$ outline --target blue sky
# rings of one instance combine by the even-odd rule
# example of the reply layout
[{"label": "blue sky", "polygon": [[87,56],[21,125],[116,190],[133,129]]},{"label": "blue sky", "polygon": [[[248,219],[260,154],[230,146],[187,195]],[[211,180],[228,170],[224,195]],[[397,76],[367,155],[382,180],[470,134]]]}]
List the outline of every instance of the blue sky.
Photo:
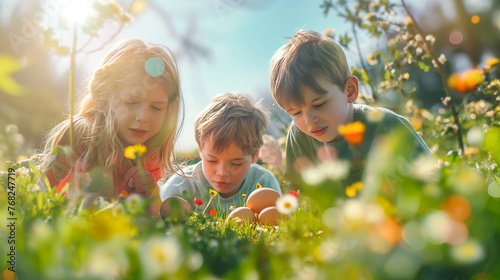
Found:
[{"label": "blue sky", "polygon": [[[126,38],[136,38],[166,45],[172,49],[178,58],[180,70],[182,91],[185,103],[185,121],[180,140],[176,147],[181,150],[196,149],[193,132],[193,123],[196,116],[211,100],[215,95],[225,92],[243,91],[257,97],[269,95],[269,61],[276,50],[288,41],[285,37],[290,37],[298,29],[311,29],[321,32],[327,28],[332,28],[341,35],[351,28],[341,19],[337,18],[334,10],[325,18],[320,7],[324,0],[158,0],[148,0],[149,4],[144,13],[135,16],[134,22],[128,26],[108,45],[103,50],[89,54],[78,54],[77,61],[76,85],[83,90],[92,73],[112,44]],[[186,55],[179,43],[179,36],[186,36],[209,52],[209,57],[197,56],[193,58]],[[64,74],[69,70],[69,58],[53,55],[51,68],[57,73]],[[19,2],[12,0],[1,0],[0,14],[2,22],[9,21],[13,9]],[[98,46],[117,29],[109,23],[107,27],[99,33],[100,37],[91,44],[88,49]],[[427,0],[407,0],[408,4],[417,15],[425,11]],[[377,43],[360,34],[363,55],[378,47]],[[358,53],[345,50],[350,66],[357,66]],[[486,8],[494,0],[465,0],[466,6],[476,6],[482,2]],[[61,10],[67,5],[72,5],[76,1],[91,2],[82,0],[45,0],[60,3]],[[442,0],[441,4],[448,7],[447,11],[453,11],[453,0]],[[71,33],[59,35],[59,38],[71,42]],[[119,2],[124,6],[129,5],[133,0]],[[80,45],[87,38],[79,38]],[[22,2],[25,9],[29,2]],[[447,17],[454,17],[452,12]],[[162,13],[155,5],[161,8]],[[165,18],[170,24],[166,24]]]},{"label": "blue sky", "polygon": [[[107,24],[105,29],[99,31],[99,36],[81,53],[76,56],[77,71],[75,77],[76,92],[84,92],[88,81],[107,51],[114,43],[127,38],[136,38],[151,42],[164,44],[173,50],[178,59],[180,71],[182,91],[185,103],[185,121],[177,148],[181,150],[196,149],[193,132],[193,123],[197,114],[208,105],[215,95],[226,92],[242,91],[254,96],[270,96],[269,85],[269,61],[276,50],[288,41],[285,37],[289,37],[299,29],[312,29],[322,33],[325,28],[333,28],[338,31],[344,31],[346,25],[331,15],[325,18],[320,7],[322,0],[168,0],[147,0],[148,5],[145,12],[134,16],[134,22],[124,28],[114,40],[100,51],[89,54],[84,53],[99,46],[117,30],[116,26]],[[73,18],[70,7],[81,4],[90,6],[91,1],[79,0],[40,0],[41,9],[33,12],[34,2],[20,2],[13,0],[0,0],[0,23],[7,25],[15,11],[29,15],[23,19],[35,22],[31,15],[39,13],[47,19],[48,25],[56,27],[58,14]],[[208,57],[198,56],[192,58],[186,55],[179,43],[179,36],[186,36],[209,52]],[[63,57],[53,54],[50,61],[50,67],[60,79],[65,79],[70,67],[69,57]],[[73,39],[71,31],[54,28],[54,38],[69,47]],[[78,39],[79,47],[88,40],[87,36],[79,32]],[[117,1],[126,9],[133,0]],[[49,6],[58,12],[46,12]],[[82,14],[83,8],[78,6],[77,13]]]},{"label": "blue sky", "polygon": [[[177,1],[167,1],[162,4],[171,16],[177,31],[182,32],[188,28],[190,19],[196,18],[196,28],[191,37],[209,50],[210,58],[199,57],[193,60],[179,54],[179,63],[181,71],[181,80],[186,108],[185,122],[178,146],[179,149],[192,149],[196,147],[193,135],[193,123],[197,113],[207,106],[214,96],[224,92],[243,91],[257,97],[269,93],[269,60],[277,49],[288,41],[282,37],[289,37],[298,29],[313,29],[320,32],[329,27],[341,30],[346,26],[331,16],[325,18],[320,8],[321,1],[287,0],[208,0],[203,1]],[[169,43],[169,31],[163,26],[154,26],[164,21],[150,8],[146,13],[137,18],[136,22],[123,35],[166,44],[176,50],[176,42]],[[147,26],[155,27],[145,32]]]}]

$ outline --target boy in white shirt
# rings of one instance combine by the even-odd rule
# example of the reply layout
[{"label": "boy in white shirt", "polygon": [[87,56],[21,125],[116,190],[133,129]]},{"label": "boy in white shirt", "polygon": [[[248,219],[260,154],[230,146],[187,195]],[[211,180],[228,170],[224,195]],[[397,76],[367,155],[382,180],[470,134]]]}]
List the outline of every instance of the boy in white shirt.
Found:
[{"label": "boy in white shirt", "polygon": [[206,214],[213,208],[219,213],[228,213],[228,209],[232,206],[238,207],[245,205],[246,199],[257,187],[257,183],[264,187],[275,189],[281,196],[281,190],[275,177],[271,172],[256,164],[258,157],[258,152],[263,143],[262,134],[268,123],[268,119],[263,110],[256,106],[247,95],[226,93],[215,97],[207,108],[199,114],[195,122],[195,138],[198,144],[198,150],[202,161],[183,169],[186,178],[174,174],[164,185],[160,186],[159,196],[163,202],[170,197],[182,197],[192,204],[195,198],[201,200],[203,206],[198,208],[202,211],[211,198],[210,190],[216,191],[218,195],[206,210]]}]

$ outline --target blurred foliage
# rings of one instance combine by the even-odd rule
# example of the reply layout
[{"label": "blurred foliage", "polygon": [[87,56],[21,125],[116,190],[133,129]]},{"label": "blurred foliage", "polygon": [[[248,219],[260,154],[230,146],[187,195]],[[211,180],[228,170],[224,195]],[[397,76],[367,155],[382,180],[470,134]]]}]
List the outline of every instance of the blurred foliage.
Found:
[{"label": "blurred foliage", "polygon": [[[454,75],[449,74],[451,55],[433,57],[430,52],[441,53],[437,44],[442,39],[411,28],[417,22],[394,19],[393,15],[404,14],[400,6],[384,1],[325,1],[322,8],[325,14],[335,7],[353,27],[353,33],[336,34],[330,30],[324,32],[340,41],[345,48],[356,48],[357,32],[368,32],[372,37],[390,39],[386,49],[377,50],[367,56],[361,56],[363,63],[352,70],[367,86],[372,94],[365,94],[364,102],[388,107],[404,115],[411,121],[434,153],[411,162],[399,162],[397,155],[408,152],[405,140],[396,134],[380,140],[367,161],[365,181],[342,190],[328,168],[318,168],[310,184],[301,186],[300,207],[277,227],[239,224],[225,221],[220,215],[208,216],[194,213],[182,224],[160,219],[158,213],[149,211],[152,200],[134,194],[109,201],[84,192],[82,197],[69,198],[57,193],[42,174],[41,156],[26,148],[35,146],[25,140],[29,134],[24,128],[28,123],[49,122],[50,118],[37,115],[39,107],[48,110],[36,95],[30,95],[30,82],[16,75],[30,69],[12,52],[8,61],[18,61],[22,67],[15,72],[13,64],[0,70],[23,89],[21,95],[34,101],[24,102],[3,87],[0,97],[10,102],[29,103],[30,114],[25,123],[19,122],[12,104],[1,102],[1,114],[8,114],[9,118],[2,118],[0,140],[0,218],[16,217],[16,274],[21,279],[203,279],[211,278],[236,279],[250,278],[269,279],[500,279],[499,252],[500,148],[500,75],[498,61]],[[417,97],[423,86],[418,80],[425,71],[441,72],[447,78],[440,86],[450,87],[450,96],[441,89],[438,109],[428,108]],[[1,272],[8,267],[10,246],[6,241],[12,232],[4,224],[0,229]],[[278,140],[270,141],[267,154],[284,149],[285,125],[279,125],[271,132]],[[260,163],[271,170],[282,183],[284,194],[292,189],[282,177],[282,166],[263,161],[261,156]],[[197,152],[178,153],[177,161],[191,165],[199,160]],[[457,131],[460,127],[463,131],[464,151],[457,150]],[[457,117],[449,110],[451,101],[457,107]],[[96,186],[99,179],[90,174],[90,181]],[[49,79],[51,71],[45,69],[43,78]],[[7,210],[9,206],[16,208],[12,215]]]}]

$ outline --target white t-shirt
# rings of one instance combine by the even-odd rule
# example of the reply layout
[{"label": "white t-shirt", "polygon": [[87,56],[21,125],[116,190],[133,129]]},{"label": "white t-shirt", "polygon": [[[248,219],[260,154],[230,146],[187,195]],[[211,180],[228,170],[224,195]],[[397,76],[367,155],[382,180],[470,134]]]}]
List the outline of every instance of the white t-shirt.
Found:
[{"label": "white t-shirt", "polygon": [[[192,176],[192,178],[184,178],[176,174],[172,175],[167,182],[159,187],[159,194],[162,201],[169,197],[176,196],[184,198],[199,212],[204,210],[211,197],[209,190],[214,190],[204,175],[201,160],[199,163],[189,166],[183,170],[186,175]],[[224,214],[229,213],[228,209],[232,206],[238,207],[246,205],[246,200],[243,196],[244,193],[247,197],[255,190],[258,182],[264,188],[270,188],[275,190],[281,195],[282,193],[277,180],[273,174],[269,171],[257,164],[252,164],[250,168],[247,176],[238,192],[233,196],[226,198],[217,195],[212,201],[206,212],[207,213],[212,209],[216,209],[219,213],[221,210]],[[198,206],[192,202],[196,198],[202,199],[203,205]]]}]

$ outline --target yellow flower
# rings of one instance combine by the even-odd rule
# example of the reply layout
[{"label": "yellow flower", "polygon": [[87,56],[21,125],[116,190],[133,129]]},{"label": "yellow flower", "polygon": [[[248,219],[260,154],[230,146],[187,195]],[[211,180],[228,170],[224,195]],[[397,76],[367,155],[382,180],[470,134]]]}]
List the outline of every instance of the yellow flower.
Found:
[{"label": "yellow flower", "polygon": [[358,191],[362,189],[363,187],[363,183],[359,181],[354,183],[352,185],[350,185]]},{"label": "yellow flower", "polygon": [[354,197],[356,194],[356,190],[350,186],[346,188],[346,192],[345,190],[347,196],[350,197]]},{"label": "yellow flower", "polygon": [[145,146],[140,144],[136,144],[138,145],[129,146],[125,148],[124,155],[127,158],[134,160],[138,158],[144,154],[147,150]]},{"label": "yellow flower", "polygon": [[357,121],[355,122],[344,125],[339,126],[338,130],[340,135],[342,135],[349,144],[354,145],[358,145],[362,143],[363,142],[364,134],[366,127],[362,122]]},{"label": "yellow flower", "polygon": [[89,233],[91,237],[95,240],[104,240],[109,238],[113,236],[120,236],[126,238],[134,236],[137,232],[137,230],[127,217],[123,215],[110,213],[109,211],[105,211],[97,214],[91,217],[89,224]]},{"label": "yellow flower", "polygon": [[347,187],[346,188],[346,195],[349,197],[354,197],[357,193],[357,192],[363,188],[363,183],[361,182],[356,182],[351,185]]},{"label": "yellow flower", "polygon": [[212,197],[214,197],[218,194],[217,191],[210,189],[209,192]]},{"label": "yellow flower", "polygon": [[496,58],[489,58],[488,60],[487,58],[486,64],[488,68],[489,68],[499,63],[500,63],[500,59]]},{"label": "yellow flower", "polygon": [[243,199],[246,199],[246,194],[242,194]]},{"label": "yellow flower", "polygon": [[366,55],[366,59],[367,61],[370,65],[374,65],[378,62],[376,57],[372,54],[370,53]]},{"label": "yellow flower", "polygon": [[263,187],[258,183],[257,182],[256,188],[259,189]]}]

